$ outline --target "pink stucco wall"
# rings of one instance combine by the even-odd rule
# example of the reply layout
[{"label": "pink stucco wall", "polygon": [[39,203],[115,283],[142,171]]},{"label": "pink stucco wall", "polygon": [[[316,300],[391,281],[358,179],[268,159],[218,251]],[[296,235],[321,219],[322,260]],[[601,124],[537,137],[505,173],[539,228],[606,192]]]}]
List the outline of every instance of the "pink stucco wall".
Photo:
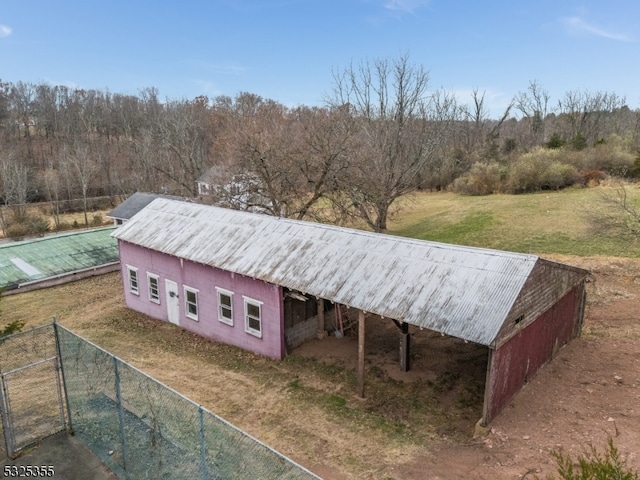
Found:
[{"label": "pink stucco wall", "polygon": [[[208,266],[195,263],[141,247],[119,240],[119,248],[123,283],[126,305],[132,309],[161,320],[168,321],[165,286],[165,278],[178,283],[179,301],[179,325],[185,329],[219,342],[233,345],[272,358],[280,359],[285,356],[283,304],[282,288],[278,286]],[[262,302],[262,339],[245,332],[244,305],[243,296]],[[217,287],[233,292],[233,327],[218,320]],[[183,289],[183,285],[198,290],[198,321],[194,320],[186,316]],[[148,295],[147,272],[154,274],[159,276],[159,304],[151,302]],[[128,265],[138,269],[139,295],[129,292],[127,269]]]}]

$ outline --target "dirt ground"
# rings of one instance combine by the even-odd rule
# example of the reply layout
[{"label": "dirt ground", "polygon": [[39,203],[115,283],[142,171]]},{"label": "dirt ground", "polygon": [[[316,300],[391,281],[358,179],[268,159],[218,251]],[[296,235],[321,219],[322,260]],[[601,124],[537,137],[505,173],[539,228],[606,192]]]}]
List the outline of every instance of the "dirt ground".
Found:
[{"label": "dirt ground", "polygon": [[628,466],[640,471],[640,296],[640,261],[619,258],[585,258],[557,256],[553,258],[588,269],[593,273],[588,292],[588,303],[582,336],[563,348],[554,360],[541,371],[492,423],[490,434],[483,438],[471,439],[466,443],[447,446],[422,457],[417,457],[399,467],[399,478],[460,479],[523,479],[555,473],[555,461],[550,453],[554,450],[572,454],[574,458],[591,445],[602,451],[610,436],[626,459]]},{"label": "dirt ground", "polygon": [[[31,448],[14,460],[6,459],[0,462],[0,471],[4,472],[5,467],[9,466],[8,472],[1,477],[20,477],[45,478],[49,477],[67,480],[117,480],[116,476],[108,470],[100,460],[77,438],[63,432],[47,438],[38,445]],[[43,475],[32,475],[26,470],[20,470],[20,466],[27,466],[48,467],[47,473]],[[49,466],[54,473],[50,475]]]},{"label": "dirt ground", "polygon": [[[591,270],[593,276],[588,286],[588,302],[582,336],[560,350],[554,361],[544,367],[492,423],[488,436],[472,438],[474,423],[480,418],[487,349],[427,331],[412,330],[412,370],[402,374],[398,367],[398,329],[390,322],[368,317],[366,338],[367,400],[357,400],[352,382],[343,372],[354,372],[358,345],[354,335],[310,342],[295,350],[294,360],[275,362],[208,341],[123,308],[119,275],[113,274],[37,292],[31,292],[2,299],[2,323],[24,319],[21,312],[41,304],[40,311],[47,312],[40,324],[56,313],[61,323],[152,375],[326,479],[530,479],[555,473],[554,449],[579,455],[591,444],[601,450],[611,436],[630,467],[640,470],[640,260],[617,258],[555,257],[551,258]],[[396,427],[409,424],[403,433],[388,433],[389,424]],[[385,406],[384,394],[390,392],[399,396]],[[434,418],[416,414],[432,408],[437,411]],[[341,367],[333,379],[331,365]],[[417,435],[415,425],[426,431]],[[318,397],[313,402],[303,395]],[[27,318],[27,328],[35,324]]]},{"label": "dirt ground", "polygon": [[[640,295],[640,261],[620,258],[587,258],[555,256],[551,259],[582,267],[593,272],[588,287],[588,302],[582,336],[563,348],[552,362],[544,367],[492,423],[489,435],[473,438],[474,423],[468,418],[461,418],[456,426],[458,432],[466,433],[468,438],[461,437],[423,455],[418,454],[397,463],[390,478],[415,479],[521,479],[554,474],[556,466],[552,451],[570,453],[574,459],[592,445],[602,452],[610,436],[630,467],[640,470]],[[425,378],[435,382],[443,372],[462,376],[461,382],[479,389],[486,373],[486,349],[433,333],[412,330],[412,371],[401,373],[393,353],[397,350],[397,342],[390,325],[368,318],[367,352],[367,368],[381,368],[389,377],[408,383]],[[355,369],[354,346],[335,339],[323,342],[310,342],[295,352],[327,361],[345,362]],[[441,400],[455,402],[464,392],[455,390]]]}]

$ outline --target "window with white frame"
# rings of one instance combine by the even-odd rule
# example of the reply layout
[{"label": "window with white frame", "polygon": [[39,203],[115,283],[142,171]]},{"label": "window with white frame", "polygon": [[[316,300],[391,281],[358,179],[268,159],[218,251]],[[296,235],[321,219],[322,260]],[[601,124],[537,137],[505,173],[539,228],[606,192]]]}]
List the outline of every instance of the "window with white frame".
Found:
[{"label": "window with white frame", "polygon": [[258,301],[247,297],[243,297],[244,301],[245,327],[245,332],[260,338],[262,337],[261,312],[263,302]]},{"label": "window with white frame", "polygon": [[159,279],[158,275],[147,272],[148,287],[149,301],[160,304],[159,285]]},{"label": "window with white frame", "polygon": [[222,322],[227,324],[233,326],[233,292],[216,287],[218,303],[218,319]]},{"label": "window with white frame", "polygon": [[185,310],[186,317],[198,321],[198,290],[190,287],[184,286]]},{"label": "window with white frame", "polygon": [[138,269],[127,264],[127,272],[129,287],[129,291],[135,295],[139,295],[138,273]]}]

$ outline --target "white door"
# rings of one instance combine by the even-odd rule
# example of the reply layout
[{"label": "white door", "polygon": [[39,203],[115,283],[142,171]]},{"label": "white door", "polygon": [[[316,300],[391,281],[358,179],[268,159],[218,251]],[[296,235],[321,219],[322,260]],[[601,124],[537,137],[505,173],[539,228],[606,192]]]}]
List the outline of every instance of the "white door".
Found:
[{"label": "white door", "polygon": [[168,320],[172,323],[179,325],[179,302],[178,287],[176,282],[166,279],[165,280],[166,301]]}]

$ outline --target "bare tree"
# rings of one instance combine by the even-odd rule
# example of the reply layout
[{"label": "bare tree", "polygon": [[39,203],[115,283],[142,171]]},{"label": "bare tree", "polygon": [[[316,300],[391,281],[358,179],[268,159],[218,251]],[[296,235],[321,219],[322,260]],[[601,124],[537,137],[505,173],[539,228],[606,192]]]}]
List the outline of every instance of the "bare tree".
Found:
[{"label": "bare tree", "polygon": [[88,195],[89,189],[96,175],[98,167],[98,163],[94,157],[95,156],[86,145],[76,145],[74,149],[67,154],[64,161],[67,165],[68,170],[71,172],[80,188],[82,197],[85,226],[89,227],[88,214]]},{"label": "bare tree", "polygon": [[117,187],[121,194],[124,194],[131,191],[140,190],[150,192],[160,192],[162,189],[164,176],[162,172],[163,167],[158,165],[164,157],[161,146],[158,142],[156,136],[151,128],[142,128],[136,137],[132,141],[132,147],[129,153],[130,157],[130,174],[126,177],[121,177],[117,179],[118,184]]},{"label": "bare tree", "polygon": [[35,120],[33,116],[33,110],[35,95],[35,89],[33,84],[18,81],[10,90],[10,100],[17,124],[18,124],[21,132],[24,137],[30,137],[32,132],[32,127]]},{"label": "bare tree", "polygon": [[49,162],[48,167],[41,174],[42,178],[41,181],[44,187],[46,196],[51,206],[51,210],[56,228],[57,230],[60,225],[60,195],[61,183],[59,173],[54,167],[53,162]]},{"label": "bare tree", "polygon": [[558,118],[563,121],[569,139],[583,138],[586,144],[593,145],[604,136],[607,121],[614,113],[622,108],[626,102],[625,98],[609,92],[568,91],[558,103]]},{"label": "bare tree", "polygon": [[411,65],[408,54],[392,60],[384,59],[363,62],[356,66],[351,65],[342,72],[334,72],[334,89],[326,101],[331,108],[347,107],[357,123],[359,142],[351,148],[349,171],[342,177],[340,187],[342,195],[336,197],[343,211],[349,212],[365,221],[374,231],[386,231],[389,209],[398,198],[418,188],[420,175],[430,163],[437,161],[438,150],[445,142],[457,113],[456,99],[442,92],[428,93],[429,73],[421,66]]},{"label": "bare tree", "polygon": [[217,151],[225,151],[213,171],[214,182],[218,184],[213,193],[219,203],[237,208],[245,208],[263,211],[273,215],[298,218],[320,218],[320,210],[315,208],[321,199],[328,198],[336,186],[336,179],[345,169],[349,142],[353,133],[353,119],[346,109],[312,108],[303,106],[290,109],[276,102],[246,92],[237,96],[232,106],[225,102],[219,107],[231,113],[232,120],[227,126],[227,133],[219,137],[225,141],[217,143]]},{"label": "bare tree", "polygon": [[640,237],[640,206],[636,196],[629,195],[628,187],[622,183],[618,183],[610,193],[604,192],[600,206],[589,212],[591,223],[595,232],[606,235],[626,238],[637,241]]},{"label": "bare tree", "polygon": [[299,129],[300,146],[299,159],[295,162],[296,174],[301,176],[303,190],[298,193],[298,200],[295,210],[295,216],[299,219],[309,216],[319,219],[325,219],[320,211],[312,211],[316,204],[323,198],[329,198],[337,192],[340,182],[348,172],[348,155],[353,143],[353,139],[355,131],[355,121],[345,106],[337,108],[315,108],[299,107],[294,110],[295,122]]},{"label": "bare tree", "polygon": [[[28,171],[25,165],[13,156],[14,155],[6,154],[0,157],[0,196],[3,200],[5,209],[12,208],[13,218],[19,221],[25,218],[26,214],[26,209],[28,186]],[[0,208],[0,221],[4,235],[6,236],[8,225],[8,221],[4,212]]]},{"label": "bare tree", "polygon": [[4,82],[0,78],[0,125],[4,124],[5,119],[9,118],[10,114],[9,102],[9,98],[11,87],[10,83]]},{"label": "bare tree", "polygon": [[204,172],[208,163],[212,132],[208,128],[208,114],[207,100],[204,96],[191,101],[173,102],[167,105],[164,113],[159,119],[159,123],[153,126],[155,139],[160,147],[158,152],[159,157],[155,167],[163,174],[176,184],[181,194],[191,195],[195,193],[196,181]]},{"label": "bare tree", "polygon": [[548,91],[544,89],[538,81],[534,80],[529,83],[528,91],[519,93],[513,100],[516,109],[520,111],[528,125],[530,134],[532,140],[526,145],[540,144],[545,141],[547,115],[550,113],[549,109],[550,95]]},{"label": "bare tree", "polygon": [[463,127],[461,132],[464,139],[464,147],[467,154],[475,153],[479,157],[490,155],[492,150],[497,150],[496,142],[500,135],[501,127],[508,118],[513,107],[513,99],[507,106],[499,119],[494,119],[490,118],[485,99],[486,92],[481,92],[475,87],[472,92],[472,104],[461,108],[461,113],[463,116],[463,121],[459,122]]},{"label": "bare tree", "polygon": [[292,172],[296,154],[298,136],[289,133],[289,112],[283,105],[271,100],[266,100],[256,95],[243,93],[236,98],[234,108],[234,122],[230,125],[232,132],[230,138],[228,158],[238,173],[243,172],[248,175],[240,181],[251,187],[246,192],[246,208],[262,210],[276,216],[293,216],[293,205],[296,194],[299,190],[300,177]]}]

